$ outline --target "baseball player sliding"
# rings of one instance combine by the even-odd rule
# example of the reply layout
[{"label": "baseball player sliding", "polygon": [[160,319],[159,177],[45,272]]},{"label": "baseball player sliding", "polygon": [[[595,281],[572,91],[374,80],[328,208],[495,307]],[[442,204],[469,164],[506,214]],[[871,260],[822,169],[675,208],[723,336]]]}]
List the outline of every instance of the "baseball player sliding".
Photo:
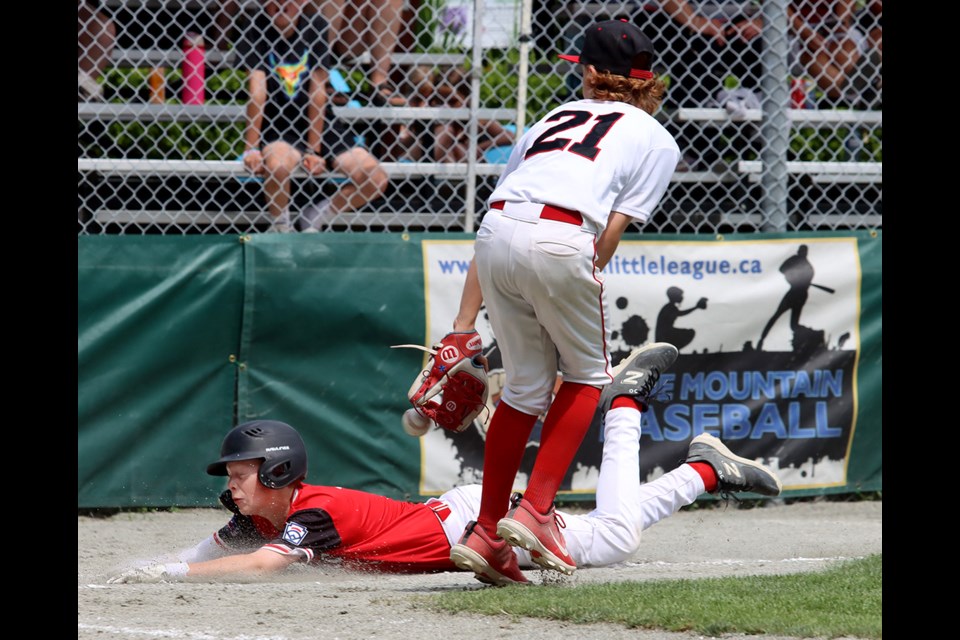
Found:
[{"label": "baseball player sliding", "polygon": [[[583,65],[582,99],[556,107],[519,139],[491,196],[475,241],[474,259],[468,272],[453,335],[473,332],[483,302],[500,347],[505,373],[505,387],[487,432],[480,513],[451,551],[451,560],[483,580],[525,582],[511,546],[526,548],[539,566],[571,574],[576,568],[553,504],[563,478],[590,425],[603,387],[611,383],[610,318],[602,271],[615,252],[628,224],[647,221],[664,195],[681,155],[675,139],[651,116],[660,106],[666,86],[652,71],[655,47],[637,26],[625,21],[610,20],[587,26],[581,54],[559,57]],[[510,495],[532,428],[547,406],[539,449],[524,495]],[[655,366],[644,381],[652,387],[660,373]],[[563,381],[550,405],[558,369]],[[624,407],[635,403],[627,396]]]},{"label": "baseball player sliding", "polygon": [[[451,547],[480,510],[480,485],[458,487],[424,503],[403,502],[348,488],[307,484],[308,458],[303,440],[293,427],[280,421],[258,420],[237,425],[224,437],[219,458],[206,467],[208,474],[227,477],[227,488],[220,499],[234,514],[226,525],[195,546],[166,559],[143,562],[108,580],[111,584],[254,576],[281,571],[295,563],[334,563],[343,567],[388,572],[422,573],[457,569],[450,558]],[[580,566],[604,566],[629,559],[638,549],[642,530],[692,503],[703,492],[752,492],[772,496],[780,493],[781,483],[766,467],[732,454],[717,438],[703,433],[692,441],[686,463],[646,484],[639,483],[640,407],[631,400],[629,405],[606,412],[602,463],[596,491],[596,509],[585,515],[558,514],[566,523],[568,551]],[[609,386],[603,407],[608,409],[613,398],[634,394],[641,402],[645,401],[644,383],[654,368],[667,368],[678,355],[673,345],[657,343],[636,350],[615,371],[616,381]],[[516,582],[515,576],[477,576],[484,582],[500,585]],[[529,553],[508,546],[521,566],[533,567]]]}]

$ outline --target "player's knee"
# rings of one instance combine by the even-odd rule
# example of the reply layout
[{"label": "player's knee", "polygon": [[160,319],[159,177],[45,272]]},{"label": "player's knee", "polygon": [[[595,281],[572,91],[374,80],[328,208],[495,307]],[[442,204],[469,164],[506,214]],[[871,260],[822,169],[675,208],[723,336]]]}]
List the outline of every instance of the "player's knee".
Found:
[{"label": "player's knee", "polygon": [[552,397],[552,386],[542,389],[532,391],[528,390],[519,391],[511,388],[509,386],[504,389],[501,399],[520,412],[538,416],[546,412],[550,405]]},{"label": "player's knee", "polygon": [[628,561],[636,554],[640,546],[642,530],[638,527],[621,524],[608,527],[599,537],[601,541],[597,548],[603,549],[605,565]]}]

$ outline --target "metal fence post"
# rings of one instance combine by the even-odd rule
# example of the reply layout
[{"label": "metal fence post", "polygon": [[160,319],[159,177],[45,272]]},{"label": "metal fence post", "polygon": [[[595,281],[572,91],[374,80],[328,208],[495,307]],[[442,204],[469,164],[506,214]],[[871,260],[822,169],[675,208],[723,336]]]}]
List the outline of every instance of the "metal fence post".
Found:
[{"label": "metal fence post", "polygon": [[763,119],[761,125],[762,148],[760,154],[762,165],[761,182],[763,193],[760,201],[764,231],[785,231],[788,223],[788,185],[787,152],[789,147],[790,123],[786,109],[789,97],[787,78],[789,74],[789,56],[790,44],[788,35],[787,12],[788,0],[772,0],[762,3],[763,29],[763,52],[762,56],[763,74],[761,81]]}]

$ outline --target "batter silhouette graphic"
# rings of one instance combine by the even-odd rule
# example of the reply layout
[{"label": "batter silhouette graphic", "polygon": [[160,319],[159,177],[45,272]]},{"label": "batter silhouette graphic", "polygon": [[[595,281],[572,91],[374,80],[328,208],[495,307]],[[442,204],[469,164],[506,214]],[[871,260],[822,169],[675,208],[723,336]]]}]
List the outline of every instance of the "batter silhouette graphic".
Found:
[{"label": "batter silhouette graphic", "polygon": [[765,339],[779,317],[786,312],[790,310],[790,328],[795,334],[800,326],[800,315],[803,307],[808,297],[808,291],[814,279],[814,268],[807,258],[808,250],[807,245],[800,245],[796,254],[787,258],[779,268],[790,286],[773,314],[764,327],[757,345],[757,350],[761,350]]}]

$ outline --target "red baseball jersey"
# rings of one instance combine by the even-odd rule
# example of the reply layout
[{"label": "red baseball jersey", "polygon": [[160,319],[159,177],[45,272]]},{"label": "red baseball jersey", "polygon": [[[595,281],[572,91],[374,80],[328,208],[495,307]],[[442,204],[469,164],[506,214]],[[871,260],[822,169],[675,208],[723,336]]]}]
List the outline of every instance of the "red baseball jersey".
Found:
[{"label": "red baseball jersey", "polygon": [[264,518],[237,515],[214,536],[218,543],[233,550],[247,550],[262,547],[278,553],[301,555],[304,561],[313,563],[340,562],[353,568],[366,568],[389,572],[453,571],[457,569],[450,559],[450,544],[441,523],[449,511],[442,502],[418,503],[404,502],[361,491],[338,487],[301,484],[294,495],[284,529],[280,532]]}]

